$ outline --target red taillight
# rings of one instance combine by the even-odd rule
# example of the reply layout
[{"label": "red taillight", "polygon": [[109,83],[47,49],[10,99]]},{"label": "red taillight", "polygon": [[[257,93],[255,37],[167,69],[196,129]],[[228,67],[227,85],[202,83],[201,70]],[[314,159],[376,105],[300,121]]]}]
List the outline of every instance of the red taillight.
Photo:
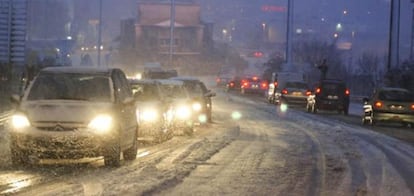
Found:
[{"label": "red taillight", "polygon": [[414,110],[414,104],[412,104],[411,107],[412,110]]},{"label": "red taillight", "polygon": [[383,103],[379,101],[375,102],[374,106],[377,108],[382,108],[383,107]]},{"label": "red taillight", "polygon": [[242,86],[246,87],[250,84],[248,82],[244,82],[242,85]]},{"label": "red taillight", "polygon": [[216,81],[218,83],[222,80],[219,78],[217,78]]},{"label": "red taillight", "polygon": [[265,82],[264,81],[261,85],[262,88],[267,88],[268,86],[269,85]]},{"label": "red taillight", "polygon": [[284,89],[280,92],[283,94],[288,94],[288,90],[286,89]]},{"label": "red taillight", "polygon": [[315,92],[317,93],[321,93],[321,88],[317,88]]},{"label": "red taillight", "polygon": [[258,79],[258,77],[254,76],[252,79],[255,81],[259,80]]},{"label": "red taillight", "polygon": [[345,90],[345,95],[349,96],[350,94],[350,90],[348,89]]},{"label": "red taillight", "polygon": [[234,82],[231,82],[230,85],[232,87],[235,85]]},{"label": "red taillight", "polygon": [[278,82],[274,82],[274,86],[277,87],[278,86]]},{"label": "red taillight", "polygon": [[306,96],[310,96],[311,95],[311,91],[307,90],[309,91],[306,91]]}]

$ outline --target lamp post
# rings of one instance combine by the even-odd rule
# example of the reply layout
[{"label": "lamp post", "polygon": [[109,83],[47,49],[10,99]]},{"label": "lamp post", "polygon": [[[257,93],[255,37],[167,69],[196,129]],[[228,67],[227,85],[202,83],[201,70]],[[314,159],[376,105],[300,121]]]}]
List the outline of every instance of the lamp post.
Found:
[{"label": "lamp post", "polygon": [[174,38],[174,34],[175,16],[175,0],[171,0],[170,18],[170,34],[169,51],[169,65],[172,66],[173,64],[173,55],[174,49],[173,51]]},{"label": "lamp post", "polygon": [[288,0],[287,19],[286,39],[286,68],[289,69],[291,68],[292,58],[292,41],[291,32],[293,17],[293,0]]},{"label": "lamp post", "polygon": [[102,38],[102,0],[99,0],[99,15],[98,38],[98,43],[97,52],[98,50],[97,65],[98,67],[101,66],[101,54]]}]

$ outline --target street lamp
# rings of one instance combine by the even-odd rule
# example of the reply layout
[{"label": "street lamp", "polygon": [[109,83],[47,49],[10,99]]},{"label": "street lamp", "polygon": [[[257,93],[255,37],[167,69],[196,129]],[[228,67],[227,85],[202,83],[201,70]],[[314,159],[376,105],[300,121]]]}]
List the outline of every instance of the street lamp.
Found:
[{"label": "street lamp", "polygon": [[[102,44],[102,0],[99,0],[99,16],[98,37],[98,46],[101,46]],[[98,47],[98,52],[97,63],[98,61],[97,65],[100,66],[101,66],[101,47]]]}]

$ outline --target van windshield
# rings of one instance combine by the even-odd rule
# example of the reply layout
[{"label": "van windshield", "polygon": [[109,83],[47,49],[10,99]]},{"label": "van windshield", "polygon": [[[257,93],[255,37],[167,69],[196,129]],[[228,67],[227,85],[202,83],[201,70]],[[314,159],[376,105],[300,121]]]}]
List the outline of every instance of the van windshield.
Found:
[{"label": "van windshield", "polygon": [[31,88],[27,98],[29,100],[57,100],[61,99],[68,100],[79,100],[94,101],[107,102],[111,101],[111,97],[110,82],[108,77],[93,75],[79,74],[59,73],[57,74],[42,74],[37,77],[34,82]]}]

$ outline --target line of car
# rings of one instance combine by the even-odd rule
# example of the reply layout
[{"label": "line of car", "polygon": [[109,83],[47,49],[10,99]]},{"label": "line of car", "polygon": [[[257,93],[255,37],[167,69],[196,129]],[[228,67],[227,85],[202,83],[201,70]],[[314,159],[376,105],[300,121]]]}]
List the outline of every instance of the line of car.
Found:
[{"label": "line of car", "polygon": [[[336,111],[340,114],[348,115],[350,103],[350,91],[346,84],[343,80],[331,79],[320,80],[311,87],[305,82],[291,73],[282,73],[287,76],[287,80],[279,80],[275,79],[268,84],[259,79],[255,78],[250,80],[243,79],[236,77],[232,79],[217,79],[217,86],[223,86],[226,91],[231,91],[250,92],[252,86],[256,87],[255,90],[261,94],[266,90],[266,97],[269,103],[279,105],[282,110],[286,110],[290,106],[304,107],[308,113],[317,113],[322,110],[327,111]],[[375,125],[383,123],[399,123],[409,127],[414,127],[414,94],[406,89],[393,87],[379,87],[374,90],[371,96],[363,98],[363,106],[362,125]],[[249,86],[244,89],[244,82],[249,81],[245,84],[255,84],[251,80],[262,81],[264,85],[257,84]],[[228,81],[224,86],[222,81]]]},{"label": "line of car", "polygon": [[172,137],[179,131],[183,131],[188,134],[192,134],[196,122],[211,122],[212,103],[210,98],[216,95],[207,89],[203,82],[195,78],[188,78],[178,77],[166,80],[146,80],[138,81],[128,80],[123,71],[116,68],[60,67],[49,67],[40,71],[26,89],[22,95],[13,95],[11,100],[17,106],[8,128],[10,137],[11,162],[15,165],[24,165],[44,159],[77,159],[103,156],[105,166],[120,166],[122,154],[125,160],[136,160],[139,138],[152,137],[154,142],[160,142]]}]

